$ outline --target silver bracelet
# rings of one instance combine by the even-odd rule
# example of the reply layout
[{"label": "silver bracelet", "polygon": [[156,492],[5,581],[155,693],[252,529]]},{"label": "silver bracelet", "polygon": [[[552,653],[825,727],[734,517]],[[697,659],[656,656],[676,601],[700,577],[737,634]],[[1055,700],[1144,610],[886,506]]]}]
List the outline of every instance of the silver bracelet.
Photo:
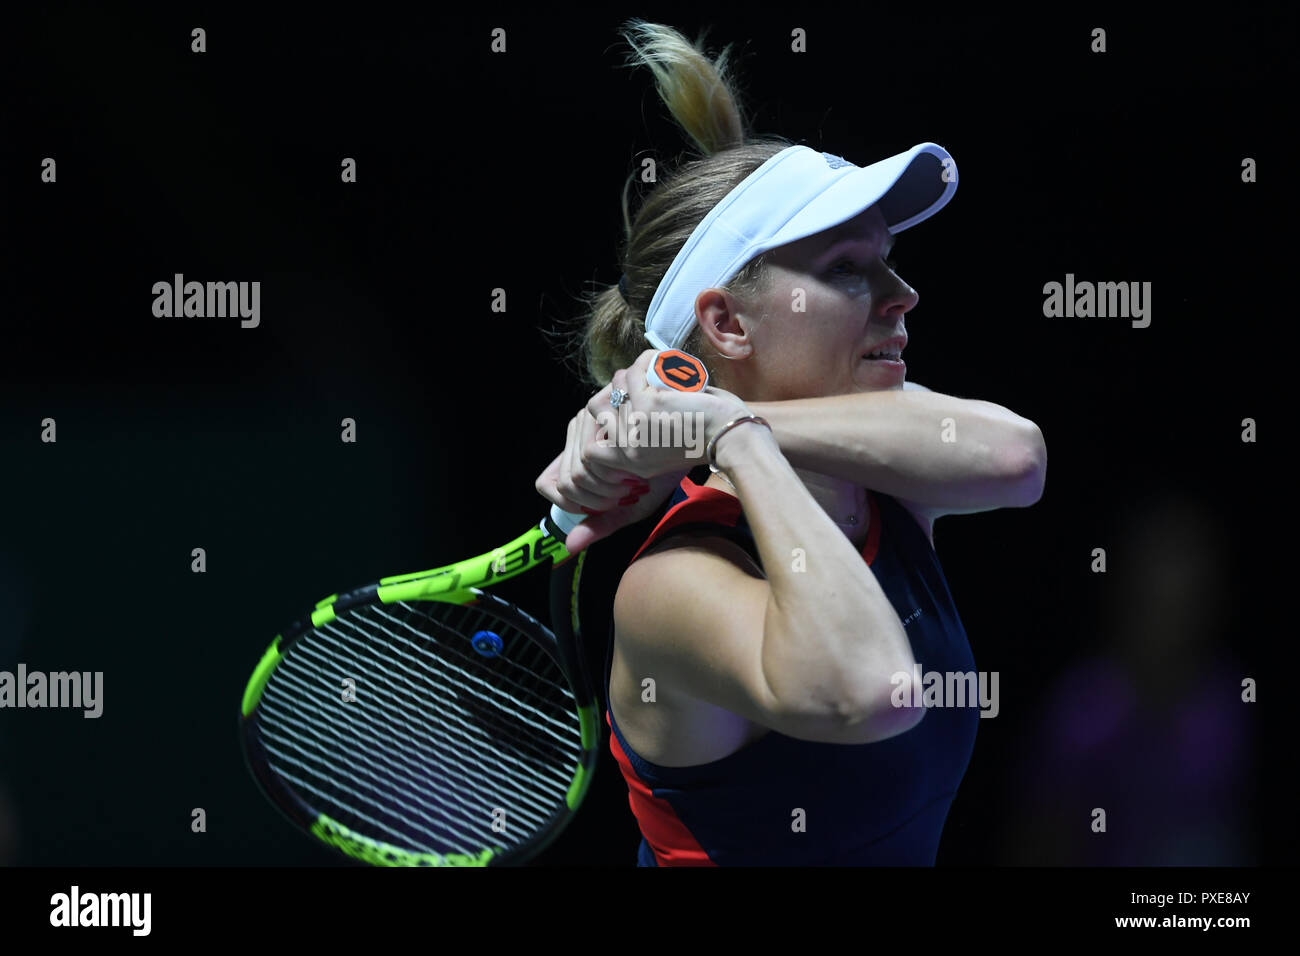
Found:
[{"label": "silver bracelet", "polygon": [[714,454],[717,441],[729,430],[737,425],[749,422],[753,422],[763,425],[771,431],[771,426],[765,419],[751,414],[735,418],[722,427],[707,444],[706,454],[710,470],[713,474],[721,472],[715,461]]}]

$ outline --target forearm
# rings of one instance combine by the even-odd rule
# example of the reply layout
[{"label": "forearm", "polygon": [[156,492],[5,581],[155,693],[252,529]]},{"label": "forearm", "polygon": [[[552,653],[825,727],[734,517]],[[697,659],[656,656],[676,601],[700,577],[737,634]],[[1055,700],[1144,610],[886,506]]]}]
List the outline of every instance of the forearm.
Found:
[{"label": "forearm", "polygon": [[751,412],[768,420],[781,451],[794,467],[851,480],[865,487],[931,507],[971,511],[1028,505],[1040,496],[1046,463],[1045,444],[1037,425],[1001,406],[980,400],[962,399],[926,390],[898,391],[891,390],[774,402],[746,402]]},{"label": "forearm", "polygon": [[765,429],[746,424],[727,433],[718,444],[717,463],[734,484],[760,556],[769,586],[762,651],[763,671],[774,696],[799,712],[846,716],[877,710],[892,688],[890,678],[899,671],[910,673],[913,663],[911,647],[898,616],[872,571],[845,535],[816,502]]}]

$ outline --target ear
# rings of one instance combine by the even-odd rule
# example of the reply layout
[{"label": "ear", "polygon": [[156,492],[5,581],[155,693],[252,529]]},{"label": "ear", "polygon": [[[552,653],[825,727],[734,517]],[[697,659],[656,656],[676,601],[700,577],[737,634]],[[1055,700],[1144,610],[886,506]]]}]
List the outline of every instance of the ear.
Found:
[{"label": "ear", "polygon": [[721,358],[732,360],[744,358],[751,353],[753,347],[741,315],[739,300],[731,293],[722,289],[710,288],[701,291],[695,301],[696,320],[708,342]]}]

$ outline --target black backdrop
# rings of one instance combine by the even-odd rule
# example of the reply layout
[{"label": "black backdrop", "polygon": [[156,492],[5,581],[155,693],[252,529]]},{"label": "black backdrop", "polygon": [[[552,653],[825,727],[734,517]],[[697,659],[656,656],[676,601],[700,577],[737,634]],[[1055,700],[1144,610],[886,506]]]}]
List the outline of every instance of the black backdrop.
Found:
[{"label": "black backdrop", "polygon": [[[243,771],[236,738],[237,703],[249,671],[277,628],[327,592],[469,555],[515,535],[545,507],[531,486],[590,390],[566,375],[541,332],[573,312],[578,289],[618,279],[619,188],[643,155],[668,165],[685,145],[654,93],[648,72],[619,70],[618,24],[631,12],[707,36],[711,52],[732,41],[754,126],[866,164],[929,139],[956,157],[962,184],[944,212],[899,238],[900,273],[922,294],[909,318],[909,377],[941,392],[998,402],[1040,424],[1050,451],[1047,491],[1034,508],[940,519],[935,539],[981,669],[1001,672],[1003,714],[982,724],[970,769],[948,819],[939,864],[1107,862],[1052,833],[1054,811],[1070,818],[1109,798],[1034,771],[1058,679],[1148,633],[1134,620],[1167,558],[1183,608],[1214,590],[1218,617],[1191,615],[1201,675],[1237,716],[1226,744],[1240,759],[1216,778],[1215,796],[1180,825],[1187,840],[1121,862],[1247,864],[1279,859],[1294,829],[1274,830],[1264,771],[1278,705],[1237,703],[1244,676],[1268,686],[1289,539],[1275,518],[1288,499],[1262,457],[1281,432],[1284,237],[1289,235],[1288,101],[1283,66],[1295,26],[1281,15],[1231,6],[1209,23],[1088,10],[1016,16],[823,6],[772,16],[752,8],[702,17],[694,6],[581,15],[563,8],[414,15],[236,15],[219,5],[151,12],[65,7],[10,24],[2,173],[0,669],[104,671],[104,715],[0,710],[0,861],[13,864],[347,864],[285,826]],[[628,865],[638,842],[623,783],[607,753],[583,815],[541,862]],[[261,322],[153,318],[151,285],[178,272],[202,280],[261,280]],[[1152,282],[1152,323],[1042,317],[1042,286],[1069,273],[1083,280]],[[1149,816],[1115,826],[1149,831],[1169,809],[1135,783],[1123,790]],[[357,159],[359,182],[339,183],[341,158]],[[339,442],[341,418],[357,420],[359,442]],[[206,28],[208,53],[190,53],[192,27]],[[1090,30],[1105,27],[1109,51],[1090,53]],[[507,53],[490,53],[490,30],[507,29]],[[1089,572],[1095,547],[1108,551],[1109,573]],[[808,53],[789,51],[792,28],[807,30]],[[1242,419],[1258,421],[1260,442],[1242,443]],[[190,572],[193,547],[207,549],[207,573]],[[57,160],[57,184],[39,181],[44,157]],[[190,832],[193,807],[207,810],[208,832]],[[45,417],[57,420],[57,444],[39,441]],[[1242,183],[1244,157],[1258,161],[1259,182]],[[507,312],[490,310],[494,287],[507,290]]]}]

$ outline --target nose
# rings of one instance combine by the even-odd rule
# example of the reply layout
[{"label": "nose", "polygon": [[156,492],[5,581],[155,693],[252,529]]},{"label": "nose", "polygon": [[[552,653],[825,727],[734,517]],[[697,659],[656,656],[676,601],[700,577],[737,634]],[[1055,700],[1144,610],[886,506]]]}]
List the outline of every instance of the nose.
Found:
[{"label": "nose", "polygon": [[883,315],[900,317],[915,307],[919,301],[919,294],[909,285],[890,269],[886,269],[882,280],[883,288],[880,298]]}]

